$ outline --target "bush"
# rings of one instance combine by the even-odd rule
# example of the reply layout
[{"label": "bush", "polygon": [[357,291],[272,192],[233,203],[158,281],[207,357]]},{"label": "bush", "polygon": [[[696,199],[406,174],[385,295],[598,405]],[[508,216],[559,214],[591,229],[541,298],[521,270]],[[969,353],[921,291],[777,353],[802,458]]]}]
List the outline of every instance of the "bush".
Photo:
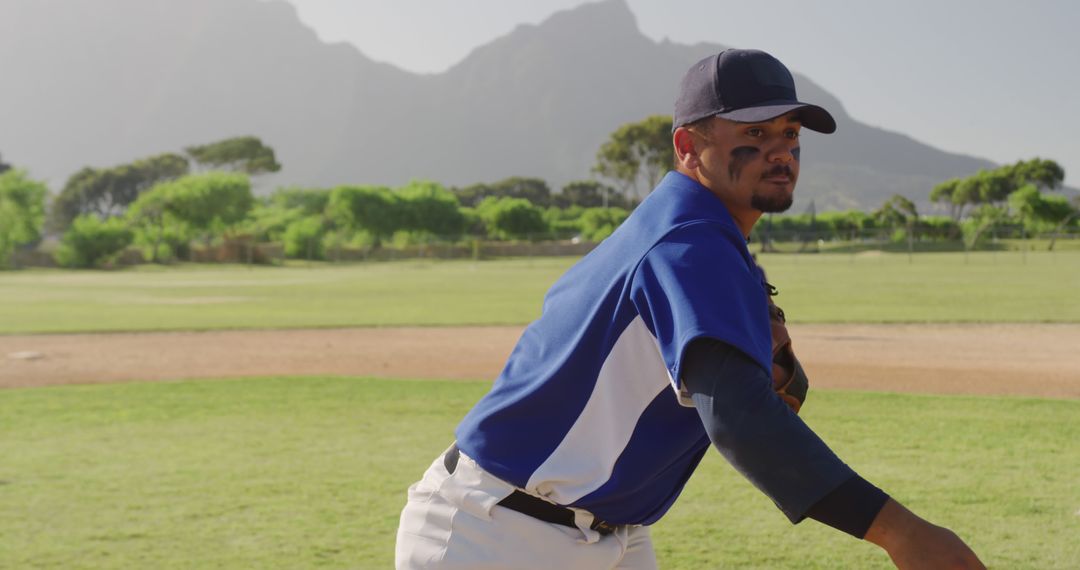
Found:
[{"label": "bush", "polygon": [[375,186],[340,186],[330,191],[326,213],[337,228],[346,228],[354,232],[365,231],[374,237],[377,242],[391,236],[397,231],[407,226],[401,200],[390,188]]},{"label": "bush", "polygon": [[187,258],[190,254],[190,244],[191,238],[190,231],[182,224],[174,222],[157,228],[142,226],[136,226],[133,230],[133,243],[139,248],[144,260],[162,263]]},{"label": "bush", "polygon": [[290,258],[315,259],[325,259],[325,251],[323,237],[326,232],[326,228],[321,216],[310,216],[294,221],[288,225],[283,236],[285,255]]},{"label": "bush", "polygon": [[544,219],[554,236],[561,237],[580,234],[582,230],[581,217],[586,209],[580,206],[573,205],[566,208],[551,207],[544,211]]},{"label": "bush", "polygon": [[548,226],[545,222],[542,209],[522,198],[496,198],[490,197],[484,199],[477,208],[477,212],[484,221],[489,234],[500,239],[515,239],[536,238],[548,232]]},{"label": "bush", "polygon": [[6,267],[16,246],[35,242],[39,239],[44,221],[45,199],[48,190],[43,183],[34,181],[28,178],[22,170],[6,170],[0,177],[0,268]]},{"label": "bush", "polygon": [[588,241],[599,242],[611,235],[618,226],[630,215],[626,210],[619,208],[587,208],[581,216],[582,237]]},{"label": "bush", "polygon": [[264,201],[256,204],[248,214],[247,218],[237,226],[237,230],[242,233],[253,236],[256,241],[267,242],[278,242],[283,240],[284,233],[290,224],[306,216],[304,209],[299,207],[289,208],[276,201]]},{"label": "bush", "polygon": [[469,236],[486,236],[487,229],[484,221],[477,209],[469,207],[463,207],[458,210],[463,215],[465,232]]},{"label": "bush", "polygon": [[57,262],[63,267],[87,268],[99,266],[107,262],[132,243],[133,233],[120,218],[113,218],[103,221],[93,215],[82,215],[74,219],[68,231],[64,234],[60,245],[54,255]]}]

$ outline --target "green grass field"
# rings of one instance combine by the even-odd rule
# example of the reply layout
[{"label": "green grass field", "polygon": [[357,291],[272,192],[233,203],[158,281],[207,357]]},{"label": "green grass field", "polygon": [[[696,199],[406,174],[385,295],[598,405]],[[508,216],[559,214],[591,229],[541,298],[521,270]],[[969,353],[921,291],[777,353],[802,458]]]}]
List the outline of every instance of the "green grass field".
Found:
[{"label": "green grass field", "polygon": [[[283,568],[390,568],[394,531],[406,488],[451,440],[452,427],[487,387],[488,383],[316,378],[312,377],[0,390],[0,568]],[[1080,560],[1080,422],[1080,402],[1009,398],[941,397],[820,391],[812,393],[803,416],[853,467],[926,517],[956,529],[992,568],[1067,569]],[[888,559],[877,548],[810,522],[794,526],[712,452],[670,514],[653,529],[661,568],[889,568]]]},{"label": "green grass field", "polygon": [[[121,272],[37,270],[0,273],[0,334],[140,330],[183,330],[413,325],[525,324],[538,316],[545,290],[576,260],[571,258],[539,258],[492,261],[411,261],[339,265],[264,267],[193,265],[166,268],[147,266]],[[868,253],[855,254],[767,255],[761,259],[781,294],[778,301],[794,322],[1080,322],[1080,303],[1075,302],[1075,292],[1080,289],[1080,252],[1036,252],[930,253],[914,255]]]},{"label": "green grass field", "polygon": [[[394,532],[405,489],[450,441],[452,429],[489,383],[320,378],[259,379],[0,390],[0,568],[385,568],[391,566]],[[413,325],[522,324],[538,316],[544,291],[575,259],[540,258],[493,261],[430,261],[279,267],[196,266],[146,267],[122,271],[21,271],[0,273],[0,334],[134,330],[182,330]],[[957,530],[992,568],[1073,569],[1080,557],[1080,425],[1080,402],[1005,398],[940,397],[817,391],[803,416],[855,469],[928,518]],[[766,255],[762,259],[791,319],[800,322],[1080,322],[1080,252],[977,253]],[[653,529],[662,568],[890,568],[887,557],[875,548],[810,522],[794,527],[717,456],[710,453],[672,512]]]}]

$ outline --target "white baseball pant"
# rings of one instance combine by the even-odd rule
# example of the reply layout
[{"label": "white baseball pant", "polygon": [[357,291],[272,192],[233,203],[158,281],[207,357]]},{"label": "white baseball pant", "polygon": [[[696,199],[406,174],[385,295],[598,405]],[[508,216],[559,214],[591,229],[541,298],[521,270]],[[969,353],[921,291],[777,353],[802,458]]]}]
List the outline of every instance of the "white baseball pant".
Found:
[{"label": "white baseball pant", "polygon": [[448,474],[442,454],[433,462],[421,480],[408,488],[408,501],[402,512],[396,542],[396,566],[398,570],[431,569],[493,570],[497,569],[576,570],[654,570],[658,567],[647,526],[622,526],[606,537],[588,528],[593,518],[583,511],[577,513],[577,528],[549,523],[498,505],[499,501],[513,492],[515,487],[484,471],[470,458],[461,454],[454,472]]}]

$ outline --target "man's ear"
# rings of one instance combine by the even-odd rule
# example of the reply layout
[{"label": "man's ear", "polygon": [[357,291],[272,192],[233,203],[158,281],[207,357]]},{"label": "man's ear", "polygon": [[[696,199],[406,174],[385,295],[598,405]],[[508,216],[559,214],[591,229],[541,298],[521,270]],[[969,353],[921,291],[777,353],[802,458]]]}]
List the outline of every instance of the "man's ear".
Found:
[{"label": "man's ear", "polygon": [[678,127],[673,134],[673,144],[675,151],[675,156],[677,165],[689,171],[693,171],[700,166],[700,158],[697,147],[697,143],[693,134],[690,130],[684,127]]}]

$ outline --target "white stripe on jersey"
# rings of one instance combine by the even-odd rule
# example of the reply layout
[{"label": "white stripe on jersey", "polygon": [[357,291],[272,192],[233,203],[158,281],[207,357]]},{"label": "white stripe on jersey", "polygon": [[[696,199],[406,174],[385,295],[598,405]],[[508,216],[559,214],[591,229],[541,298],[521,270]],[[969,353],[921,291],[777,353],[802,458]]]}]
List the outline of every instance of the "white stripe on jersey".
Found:
[{"label": "white stripe on jersey", "polygon": [[658,394],[671,385],[670,374],[666,368],[658,343],[641,318],[637,315],[622,332],[603,364],[592,392],[582,412],[555,450],[532,474],[525,489],[561,504],[570,504],[601,487],[610,477],[616,461],[628,444],[641,415]]}]

